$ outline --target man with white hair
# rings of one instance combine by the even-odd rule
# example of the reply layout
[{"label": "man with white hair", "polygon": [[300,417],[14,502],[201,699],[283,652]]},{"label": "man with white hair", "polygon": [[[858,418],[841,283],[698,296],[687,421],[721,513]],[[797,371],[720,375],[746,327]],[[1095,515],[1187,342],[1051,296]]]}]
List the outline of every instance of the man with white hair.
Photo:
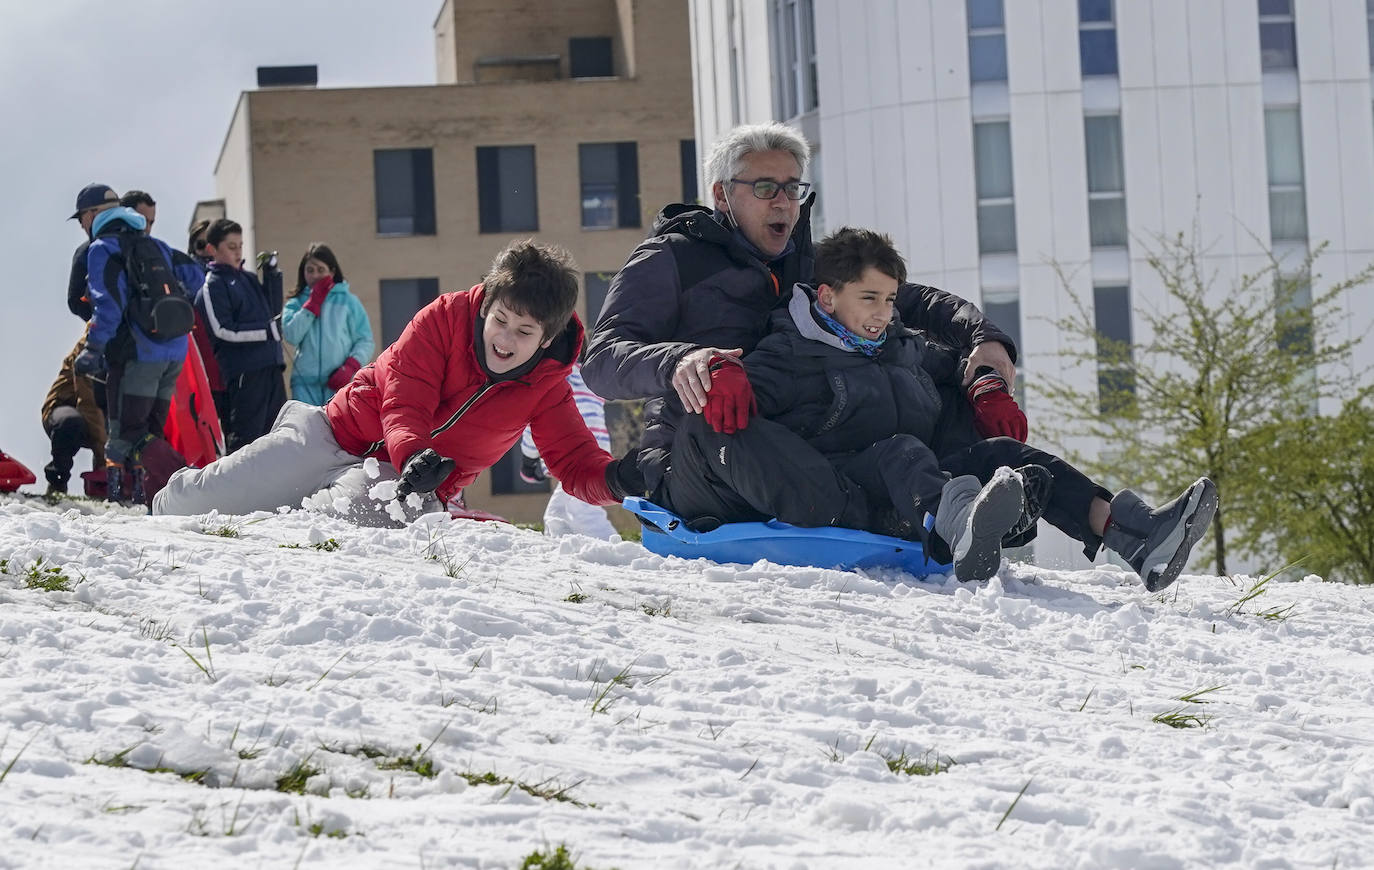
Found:
[{"label": "man with white hair", "polygon": [[[803,180],[810,158],[810,147],[796,130],[778,123],[738,126],[713,145],[704,165],[714,208],[691,204],[669,204],[656,218],[649,237],[639,245],[611,283],[601,314],[590,334],[582,375],[591,389],[606,400],[647,398],[637,466],[622,462],[622,474],[636,467],[643,480],[621,480],[624,490],[660,495],[674,437],[683,414],[704,412],[708,391],[716,391],[714,407],[738,408],[740,413],[706,421],[720,432],[747,421],[752,398],[745,377],[723,377],[768,331],[770,313],[786,304],[794,284],[811,282],[814,257],[810,231],[811,185]],[[1015,344],[970,302],[935,288],[905,282],[900,288],[896,306],[903,322],[953,351],[945,355],[948,371],[933,374],[959,402],[949,401],[938,427],[952,438],[975,440],[972,405],[959,387],[990,372],[1003,383],[996,421],[980,420],[998,434],[1024,436],[1025,419],[1005,388],[1014,381]],[[843,505],[835,505],[834,525],[847,525]],[[968,358],[962,377],[955,369],[960,358]]]}]

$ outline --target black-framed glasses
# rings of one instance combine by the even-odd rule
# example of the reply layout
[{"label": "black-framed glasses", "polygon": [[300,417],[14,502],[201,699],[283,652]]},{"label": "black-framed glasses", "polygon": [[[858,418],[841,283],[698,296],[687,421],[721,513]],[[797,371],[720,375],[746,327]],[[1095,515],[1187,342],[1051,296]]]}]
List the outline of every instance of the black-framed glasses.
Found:
[{"label": "black-framed glasses", "polygon": [[194,243],[194,251],[202,251],[206,249],[208,245],[207,241],[204,239],[197,239]]},{"label": "black-framed glasses", "polygon": [[781,190],[789,200],[797,201],[804,198],[810,190],[811,183],[797,181],[781,182],[769,179],[761,179],[750,181],[734,178],[730,178],[731,183],[751,186],[755,198],[766,200],[773,200]]}]

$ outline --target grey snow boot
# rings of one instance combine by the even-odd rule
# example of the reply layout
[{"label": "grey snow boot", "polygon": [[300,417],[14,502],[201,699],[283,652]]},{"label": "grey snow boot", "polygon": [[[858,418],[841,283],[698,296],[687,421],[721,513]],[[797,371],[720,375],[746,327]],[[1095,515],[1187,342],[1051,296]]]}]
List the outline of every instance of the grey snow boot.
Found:
[{"label": "grey snow boot", "polygon": [[1143,579],[1147,590],[1155,592],[1172,584],[1186,565],[1190,552],[1209,526],[1218,507],[1218,494],[1214,483],[1205,477],[1199,479],[1174,500],[1157,509],[1152,509],[1131,490],[1122,490],[1110,502],[1110,516],[1103,534],[1103,545],[1124,558]]},{"label": "grey snow boot", "polygon": [[1022,477],[1008,469],[1000,468],[986,486],[981,486],[976,476],[966,475],[954,478],[943,486],[940,505],[936,515],[934,531],[949,547],[952,553],[955,575],[960,582],[981,581],[992,577],[1000,567],[1003,537],[1022,515],[1025,501]]}]

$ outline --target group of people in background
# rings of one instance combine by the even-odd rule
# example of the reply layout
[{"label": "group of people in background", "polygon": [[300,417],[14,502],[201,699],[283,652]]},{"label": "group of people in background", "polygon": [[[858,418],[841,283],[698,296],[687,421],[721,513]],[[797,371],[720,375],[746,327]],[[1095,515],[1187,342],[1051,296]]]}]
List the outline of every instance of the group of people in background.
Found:
[{"label": "group of people in background", "polygon": [[[157,204],[149,193],[133,189],[121,196],[107,185],[89,184],[78,193],[74,214],[86,236],[73,255],[67,297],[68,307],[87,327],[65,360],[43,404],[43,426],[51,441],[52,457],[44,470],[49,495],[68,492],[76,454],[82,447],[92,450],[93,470],[84,474],[87,493],[126,503],[145,503],[186,458],[164,440],[173,403],[209,403],[189,409],[192,418],[212,407],[222,441],[202,463],[238,450],[268,432],[287,399],[283,339],[294,348],[290,395],[298,401],[322,405],[372,358],[375,346],[366,310],[349,289],[336,255],[326,244],[314,243],[300,257],[294,292],[285,300],[275,252],[258,254],[254,268],[245,268],[242,227],[231,219],[202,220],[192,226],[184,252],[153,236]],[[208,388],[209,396],[195,395],[199,385]]]},{"label": "group of people in background", "polygon": [[[1028,543],[1042,518],[1082,543],[1090,559],[1105,546],[1123,558],[1153,591],[1173,583],[1216,512],[1216,488],[1204,477],[1157,509],[1129,490],[1112,492],[1052,453],[1028,445],[1028,420],[1014,399],[1016,345],[968,300],[907,279],[905,262],[889,238],[874,230],[843,228],[814,244],[810,232],[809,145],[783,124],[737,127],[713,146],[704,166],[712,204],[669,204],[612,282],[602,309],[587,333],[575,313],[579,276],[566,251],[531,240],[512,243],[497,255],[481,284],[442,296],[420,311],[375,363],[368,319],[329,248],[313,244],[300,259],[295,292],[285,303],[274,254],[258,254],[260,276],[243,269],[242,228],[224,219],[192,228],[189,256],[161,245],[167,271],[194,292],[197,340],[211,362],[230,454],[201,468],[181,468],[151,500],[154,513],[245,512],[304,506],[371,524],[399,523],[461,500],[462,488],[524,438],[522,477],[558,479],[554,504],[609,505],[638,494],[674,511],[694,530],[775,517],[798,526],[843,526],[922,542],[962,580],[984,580],[997,570],[1003,547]],[[76,375],[105,376],[105,458],[111,493],[126,493],[119,475],[137,474],[141,445],[157,428],[188,345],[156,337],[120,309],[144,283],[129,237],[149,230],[154,202],[94,185],[80,192],[76,214],[92,238],[83,263],[89,295],[68,301],[92,323],[70,365]],[[647,399],[642,443],[622,458],[609,454],[601,399]],[[289,402],[284,403],[282,337],[296,348]],[[65,420],[90,420],[80,407]],[[110,266],[123,249],[123,270]]]}]

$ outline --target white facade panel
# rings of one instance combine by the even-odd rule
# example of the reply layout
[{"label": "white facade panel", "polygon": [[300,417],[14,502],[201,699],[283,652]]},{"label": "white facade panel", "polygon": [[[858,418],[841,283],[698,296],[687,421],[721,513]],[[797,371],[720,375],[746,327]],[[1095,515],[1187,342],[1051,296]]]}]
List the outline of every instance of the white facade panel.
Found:
[{"label": "white facade panel", "polygon": [[1215,2],[1184,2],[1179,0],[1179,5],[1186,6],[1186,21],[1182,22],[1183,32],[1175,36],[1188,45],[1188,54],[1181,68],[1187,70],[1189,78],[1179,83],[1183,86],[1225,85],[1228,81],[1224,4]]},{"label": "white facade panel", "polygon": [[[1268,174],[1261,86],[1251,83],[1232,86],[1228,91],[1228,108],[1230,135],[1226,150],[1210,152],[1212,161],[1224,161],[1221,171],[1229,171],[1235,196],[1230,229],[1216,231],[1231,239],[1228,249],[1257,263],[1269,239]],[[1237,266],[1246,271],[1252,270],[1252,266]]]},{"label": "white facade panel", "polygon": [[940,194],[937,200],[910,203],[912,209],[928,209],[932,201],[938,203],[938,216],[943,226],[943,270],[973,276],[973,280],[958,285],[970,290],[976,288],[979,257],[977,241],[976,192],[973,150],[973,136],[968,99],[950,99],[937,102],[937,125],[939,160],[937,171]]},{"label": "white facade panel", "polygon": [[867,32],[863,51],[855,52],[867,60],[868,72],[869,105],[886,108],[896,106],[900,100],[901,83],[899,54],[900,50],[899,33],[893,26],[897,13],[897,0],[868,0],[863,4],[867,12]]},{"label": "white facade panel", "polygon": [[1164,180],[1163,137],[1158,108],[1159,94],[1152,89],[1143,87],[1127,87],[1123,77],[1121,123],[1128,227],[1137,232],[1156,233],[1164,224]]},{"label": "white facade panel", "polygon": [[875,110],[872,114],[872,158],[868,165],[872,207],[866,210],[872,217],[868,224],[881,228],[895,239],[907,239],[907,217],[911,198],[909,194],[906,169],[909,159],[904,141],[901,109],[895,106]]},{"label": "white facade panel", "polygon": [[[1045,11],[1042,3],[1012,3],[1004,3],[1004,15],[1007,38],[1007,61],[1009,90],[1013,94],[1039,94],[1047,91],[1047,85],[1041,43],[1044,31],[1043,20]],[[1077,58],[1077,48],[1075,44],[1074,53]]]},{"label": "white facade panel", "polygon": [[1261,71],[1260,64],[1258,6],[1256,0],[1221,0],[1224,23],[1224,43],[1219,47],[1225,58],[1227,72],[1225,81],[1231,84],[1256,83],[1260,81]]},{"label": "white facade panel", "polygon": [[[1044,73],[1043,89],[1049,92],[1078,91],[1081,85],[1078,40],[1078,0],[1043,0],[1040,22],[1041,30],[1038,44]],[[1009,40],[1009,52],[1012,44],[1022,45],[1023,40]],[[1005,6],[1020,5],[1006,2]]]},{"label": "white facade panel", "polygon": [[898,47],[897,77],[901,103],[928,102],[936,98],[936,70],[940,64],[935,55],[937,47],[931,24],[932,0],[906,0],[895,5],[895,24],[890,37]]},{"label": "white facade panel", "polygon": [[[967,99],[970,91],[967,26],[964,4],[942,0],[930,0],[929,27],[934,50],[927,56],[933,61],[937,99]],[[903,6],[908,0],[901,0]]]}]

